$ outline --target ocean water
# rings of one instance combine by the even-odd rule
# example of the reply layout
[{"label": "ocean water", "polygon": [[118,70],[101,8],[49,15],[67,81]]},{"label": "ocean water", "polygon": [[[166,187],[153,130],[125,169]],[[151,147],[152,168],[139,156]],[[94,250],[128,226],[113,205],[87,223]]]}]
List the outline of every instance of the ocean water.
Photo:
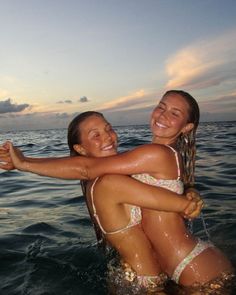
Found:
[{"label": "ocean water", "polygon": [[[6,172],[1,170],[0,175],[0,295],[108,295],[105,276],[106,260],[97,246],[95,236],[78,181],[54,179],[17,171]],[[236,161],[236,122],[219,122],[215,123],[200,123],[197,139],[196,186],[201,193],[206,205],[200,218],[194,221],[193,226],[194,233],[203,238],[209,235],[211,240],[230,258],[234,266],[236,266]],[[66,139],[66,129],[56,130],[25,131],[0,133],[0,142],[10,139],[24,151],[26,155],[38,157],[57,156],[63,156],[68,154]],[[148,126],[136,126],[116,127],[119,136],[120,146],[120,151],[131,149],[138,145],[147,143],[152,139]],[[236,294],[234,290],[232,294]]]}]

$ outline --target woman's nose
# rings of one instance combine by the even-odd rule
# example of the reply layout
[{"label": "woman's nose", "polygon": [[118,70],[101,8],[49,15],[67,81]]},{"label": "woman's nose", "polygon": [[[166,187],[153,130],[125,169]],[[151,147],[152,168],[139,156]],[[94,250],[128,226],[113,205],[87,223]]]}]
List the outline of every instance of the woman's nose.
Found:
[{"label": "woman's nose", "polygon": [[167,117],[167,113],[166,110],[164,110],[160,113],[160,117],[162,117],[166,118]]},{"label": "woman's nose", "polygon": [[111,140],[111,134],[109,132],[105,132],[103,137],[104,137],[105,140]]}]

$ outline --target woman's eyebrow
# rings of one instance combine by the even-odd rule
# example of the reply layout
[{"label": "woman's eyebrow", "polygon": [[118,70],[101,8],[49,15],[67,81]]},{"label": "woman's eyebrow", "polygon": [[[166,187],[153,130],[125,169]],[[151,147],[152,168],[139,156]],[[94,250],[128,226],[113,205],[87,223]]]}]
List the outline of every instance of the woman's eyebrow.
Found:
[{"label": "woman's eyebrow", "polygon": [[181,113],[185,113],[180,109],[178,108],[174,108],[172,109]]},{"label": "woman's eyebrow", "polygon": [[[177,111],[183,114],[185,113],[180,109],[175,107],[171,108],[175,111]],[[165,102],[160,102],[159,105],[161,104],[165,106],[167,106]]]},{"label": "woman's eyebrow", "polygon": [[95,127],[95,128],[90,129],[88,132],[89,135],[90,133],[98,130],[99,129]]}]

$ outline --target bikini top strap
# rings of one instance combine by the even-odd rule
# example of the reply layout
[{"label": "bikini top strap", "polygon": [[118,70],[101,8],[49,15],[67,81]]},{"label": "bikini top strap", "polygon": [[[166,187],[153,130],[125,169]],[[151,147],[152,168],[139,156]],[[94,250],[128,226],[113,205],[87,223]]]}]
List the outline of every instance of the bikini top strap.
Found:
[{"label": "bikini top strap", "polygon": [[99,221],[99,216],[97,215],[96,208],[94,204],[94,189],[95,185],[99,178],[98,176],[94,181],[91,187],[91,202],[93,210],[93,215],[97,222],[103,234],[107,234],[107,233],[102,226],[100,220]]},{"label": "bikini top strap", "polygon": [[164,145],[167,147],[168,147],[174,152],[176,160],[177,166],[178,177],[177,179],[178,181],[181,177],[180,172],[180,166],[179,162],[178,153],[174,148],[168,145]]},{"label": "bikini top strap", "polygon": [[91,187],[91,202],[93,210],[93,215],[96,216],[97,216],[96,209],[96,208],[94,204],[94,189],[95,185],[99,178],[98,176],[94,181]]}]

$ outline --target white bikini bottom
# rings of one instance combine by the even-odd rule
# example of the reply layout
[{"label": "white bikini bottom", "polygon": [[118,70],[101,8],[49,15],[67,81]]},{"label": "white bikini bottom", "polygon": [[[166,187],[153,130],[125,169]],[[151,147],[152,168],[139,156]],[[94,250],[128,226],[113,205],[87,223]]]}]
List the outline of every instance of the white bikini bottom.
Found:
[{"label": "white bikini bottom", "polygon": [[196,245],[190,253],[178,264],[174,271],[172,275],[172,280],[176,282],[177,284],[179,281],[179,279],[183,271],[188,264],[196,257],[200,254],[206,249],[210,247],[214,247],[214,245],[213,244],[209,242],[205,242],[199,239]]}]

